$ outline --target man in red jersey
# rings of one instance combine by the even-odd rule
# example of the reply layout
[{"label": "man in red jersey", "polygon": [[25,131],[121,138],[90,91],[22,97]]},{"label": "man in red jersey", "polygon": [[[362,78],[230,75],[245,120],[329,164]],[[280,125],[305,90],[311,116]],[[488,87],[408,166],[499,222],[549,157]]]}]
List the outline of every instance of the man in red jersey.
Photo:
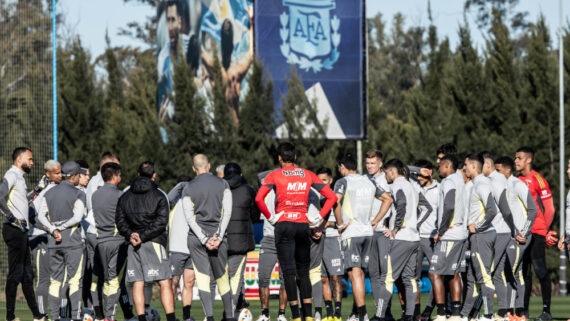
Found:
[{"label": "man in red jersey", "polygon": [[528,147],[520,147],[515,154],[515,168],[520,174],[519,178],[527,185],[536,203],[538,210],[537,216],[531,230],[532,234],[528,250],[525,253],[523,259],[523,269],[525,285],[525,295],[524,300],[525,314],[528,318],[529,301],[532,287],[532,282],[531,265],[533,265],[535,273],[540,281],[543,303],[543,312],[535,321],[542,321],[553,320],[550,313],[551,295],[551,281],[547,270],[545,256],[545,245],[549,244],[546,239],[553,238],[548,231],[554,217],[554,207],[551,193],[548,182],[537,172],[532,167],[534,152],[532,148]]},{"label": "man in red jersey", "polygon": [[[285,287],[292,315],[292,321],[301,321],[297,293],[297,277],[305,321],[313,321],[312,315],[311,284],[309,276],[311,235],[309,224],[315,225],[320,222],[310,222],[307,215],[309,191],[314,188],[327,198],[320,211],[320,216],[325,217],[331,210],[338,198],[329,186],[325,184],[312,172],[294,165],[296,158],[295,146],[290,143],[281,143],[278,148],[278,157],[281,168],[268,174],[258,192],[255,200],[260,210],[271,224],[275,225],[275,240],[280,268],[283,272]],[[263,199],[273,189],[277,198],[276,214],[272,216]]]}]

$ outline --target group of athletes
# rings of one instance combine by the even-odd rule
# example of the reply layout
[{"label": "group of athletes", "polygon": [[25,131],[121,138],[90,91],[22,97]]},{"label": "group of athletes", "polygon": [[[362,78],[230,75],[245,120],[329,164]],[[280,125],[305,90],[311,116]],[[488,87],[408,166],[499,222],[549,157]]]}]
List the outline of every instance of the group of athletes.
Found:
[{"label": "group of athletes", "polygon": [[[238,163],[227,164],[219,177],[211,175],[208,157],[202,154],[193,156],[194,179],[184,175],[168,194],[158,188],[154,163],[147,161],[138,166],[137,176],[126,189],[120,190],[121,170],[119,156],[107,152],[101,156],[98,173],[90,178],[89,167],[83,160],[60,163],[51,159],[44,164],[45,176],[35,188],[28,192],[24,176],[34,164],[31,150],[24,147],[13,150],[13,165],[6,173],[0,186],[0,212],[6,217],[1,231],[8,248],[9,270],[6,285],[6,321],[18,320],[15,315],[16,290],[20,283],[35,320],[46,320],[49,311],[50,320],[81,319],[83,306],[90,309],[96,320],[115,320],[116,306],[120,303],[125,320],[146,321],[154,283],[158,283],[167,321],[175,321],[174,299],[180,282],[183,320],[191,320],[192,289],[196,283],[207,321],[213,321],[215,287],[224,303],[223,320],[236,320],[248,305],[244,298],[244,271],[247,252],[254,248],[252,222],[261,211],[264,222],[258,270],[261,313],[257,321],[269,321],[269,280],[278,261],[281,281],[278,321],[286,321],[285,310],[289,301],[292,321],[340,321],[342,317],[342,278],[347,273],[353,295],[353,306],[348,321],[393,320],[391,311],[393,288],[398,288],[403,320],[528,320],[533,266],[542,288],[543,311],[536,321],[551,321],[550,308],[551,285],[546,267],[545,247],[558,243],[560,249],[568,248],[564,235],[559,242],[549,228],[555,212],[548,182],[532,168],[533,149],[521,146],[513,157],[494,158],[488,151],[459,157],[454,145],[446,144],[437,149],[437,168],[426,159],[409,166],[395,158],[384,163],[382,152],[374,149],[366,153],[366,175],[357,174],[358,162],[352,154],[345,154],[338,162],[339,178],[335,181],[332,170],[324,167],[312,172],[297,166],[295,145],[282,142],[278,147],[278,167],[258,174],[259,191],[246,184]],[[429,264],[428,275],[432,285],[427,304],[421,312],[419,282],[425,258]],[[365,273],[369,275],[376,311],[369,319],[365,298]],[[499,302],[495,315],[494,294]],[[442,181],[434,180],[435,169]]]}]

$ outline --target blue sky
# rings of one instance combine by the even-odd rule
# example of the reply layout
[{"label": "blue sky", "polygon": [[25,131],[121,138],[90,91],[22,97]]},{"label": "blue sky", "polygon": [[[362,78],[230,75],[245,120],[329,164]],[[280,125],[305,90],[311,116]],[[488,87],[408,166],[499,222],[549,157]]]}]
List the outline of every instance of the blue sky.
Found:
[{"label": "blue sky", "polygon": [[[155,14],[155,10],[147,6],[134,1],[125,3],[121,0],[59,0],[57,9],[65,13],[66,20],[64,24],[59,26],[59,33],[66,36],[73,35],[80,35],[84,46],[91,52],[93,59],[104,52],[105,46],[105,31],[108,30],[112,46],[127,45],[144,47],[144,44],[128,37],[118,35],[119,29],[131,21],[143,22],[146,18]],[[391,20],[395,13],[400,12],[404,13],[408,25],[419,26],[428,26],[427,0],[389,0],[367,0],[367,16],[371,17],[380,11],[388,25],[386,32],[390,31]],[[456,46],[458,25],[463,22],[463,1],[457,0],[432,0],[431,5],[434,22],[437,27],[440,38],[449,37],[452,47]],[[552,35],[553,47],[557,48],[557,31],[559,20],[559,0],[521,0],[517,10],[529,11],[529,20],[535,21],[540,13],[544,13]],[[472,33],[472,37],[480,48],[484,45],[483,33],[478,30],[474,22],[475,12],[468,15]],[[570,15],[570,1],[564,1],[563,18],[567,25]]]}]

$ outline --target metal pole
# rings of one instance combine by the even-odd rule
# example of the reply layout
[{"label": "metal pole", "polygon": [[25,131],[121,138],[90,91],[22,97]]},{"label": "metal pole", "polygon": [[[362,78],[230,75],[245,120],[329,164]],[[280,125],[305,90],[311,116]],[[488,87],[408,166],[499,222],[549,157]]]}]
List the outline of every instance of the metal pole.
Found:
[{"label": "metal pole", "polygon": [[357,155],[357,169],[358,173],[362,174],[363,173],[363,169],[362,162],[363,164],[362,145],[362,140],[358,140],[356,141]]},{"label": "metal pole", "polygon": [[[562,0],[559,0],[559,50],[559,123],[560,137],[559,141],[560,151],[560,160],[559,164],[560,168],[559,178],[560,190],[560,236],[565,232],[565,181],[564,177],[566,164],[565,161],[565,138],[564,140],[565,133],[564,110],[564,90],[563,59],[564,47],[562,33],[563,14],[562,13]],[[560,296],[567,296],[566,281],[566,251],[560,251]]]},{"label": "metal pole", "polygon": [[58,147],[57,140],[58,142],[57,113],[57,53],[57,46],[56,41],[57,37],[56,32],[56,0],[52,0],[52,87],[52,117],[53,121],[52,125],[53,149],[53,159],[56,160],[58,159]]}]

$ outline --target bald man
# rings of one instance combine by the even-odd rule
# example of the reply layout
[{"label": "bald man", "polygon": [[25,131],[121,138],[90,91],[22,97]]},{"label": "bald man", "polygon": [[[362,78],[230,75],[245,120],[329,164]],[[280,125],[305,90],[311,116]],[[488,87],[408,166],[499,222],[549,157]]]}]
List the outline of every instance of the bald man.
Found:
[{"label": "bald man", "polygon": [[188,246],[193,264],[199,291],[207,321],[213,321],[213,302],[210,290],[210,275],[214,276],[217,285],[224,305],[224,320],[229,321],[234,320],[234,304],[232,298],[229,277],[226,272],[227,260],[227,247],[226,230],[231,217],[232,205],[232,196],[230,188],[226,181],[215,176],[210,173],[210,165],[206,156],[198,153],[193,159],[193,170],[196,174],[196,178],[187,184],[182,193],[182,205],[185,217],[190,227],[188,239]]}]

